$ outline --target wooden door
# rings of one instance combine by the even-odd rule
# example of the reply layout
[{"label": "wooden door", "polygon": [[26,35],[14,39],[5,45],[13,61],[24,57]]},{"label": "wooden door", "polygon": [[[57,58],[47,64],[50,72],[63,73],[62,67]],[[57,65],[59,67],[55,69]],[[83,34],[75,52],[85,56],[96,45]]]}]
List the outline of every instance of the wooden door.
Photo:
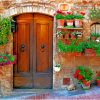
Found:
[{"label": "wooden door", "polygon": [[17,62],[15,66],[14,64],[14,87],[26,88],[52,88],[52,54],[53,56],[52,47],[53,46],[52,44],[53,22],[53,18],[45,15],[37,14],[23,14],[16,17],[17,25],[17,31],[14,35],[14,54],[17,54]]},{"label": "wooden door", "polygon": [[50,17],[43,15],[39,14],[35,14],[34,17],[34,41],[35,39],[34,44],[35,47],[34,52],[35,55],[34,56],[33,62],[35,58],[34,69],[34,87],[37,88],[52,88],[52,82],[53,78],[52,77],[52,65],[53,67],[52,63],[53,55],[52,57],[53,53],[52,49],[53,45],[53,37],[52,39],[53,35],[53,29],[52,31],[53,27],[53,19]]}]

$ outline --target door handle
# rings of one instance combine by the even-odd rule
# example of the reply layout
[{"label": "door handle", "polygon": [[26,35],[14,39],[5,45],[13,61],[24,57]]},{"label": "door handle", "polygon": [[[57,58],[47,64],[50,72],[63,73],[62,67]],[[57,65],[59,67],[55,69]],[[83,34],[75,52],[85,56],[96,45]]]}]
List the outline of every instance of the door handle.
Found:
[{"label": "door handle", "polygon": [[45,47],[45,45],[43,43],[41,46],[41,49],[44,49]]},{"label": "door handle", "polygon": [[44,52],[45,48],[45,45],[43,43],[41,46],[41,52]]},{"label": "door handle", "polygon": [[24,52],[25,50],[25,44],[21,44],[21,51]]}]

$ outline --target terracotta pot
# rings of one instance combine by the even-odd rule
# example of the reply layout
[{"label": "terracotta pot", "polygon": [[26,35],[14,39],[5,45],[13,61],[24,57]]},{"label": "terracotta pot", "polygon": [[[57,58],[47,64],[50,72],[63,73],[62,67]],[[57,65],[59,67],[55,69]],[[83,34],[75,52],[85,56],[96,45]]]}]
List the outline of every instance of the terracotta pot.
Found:
[{"label": "terracotta pot", "polygon": [[83,25],[83,21],[80,19],[75,19],[75,27],[82,27]]},{"label": "terracotta pot", "polygon": [[94,42],[95,38],[94,35],[93,37],[92,35],[91,40],[93,40]]},{"label": "terracotta pot", "polygon": [[67,24],[67,26],[73,26],[73,20],[66,20]]},{"label": "terracotta pot", "polygon": [[97,82],[97,86],[100,86],[100,80],[95,81]]},{"label": "terracotta pot", "polygon": [[59,28],[65,27],[64,26],[64,19],[59,19],[58,21],[57,19],[57,24]]},{"label": "terracotta pot", "polygon": [[91,48],[89,49],[85,49],[85,53],[88,54],[93,53],[95,51]]}]

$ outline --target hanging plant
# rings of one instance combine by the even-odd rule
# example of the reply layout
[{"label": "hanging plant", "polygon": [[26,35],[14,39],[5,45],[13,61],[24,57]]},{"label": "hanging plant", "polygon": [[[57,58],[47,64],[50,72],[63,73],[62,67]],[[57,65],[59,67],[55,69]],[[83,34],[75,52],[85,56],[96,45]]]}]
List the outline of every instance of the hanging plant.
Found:
[{"label": "hanging plant", "polygon": [[8,37],[7,39],[8,34],[12,33],[11,32],[11,23],[10,18],[1,18],[0,16],[0,45],[6,44],[8,41]]}]

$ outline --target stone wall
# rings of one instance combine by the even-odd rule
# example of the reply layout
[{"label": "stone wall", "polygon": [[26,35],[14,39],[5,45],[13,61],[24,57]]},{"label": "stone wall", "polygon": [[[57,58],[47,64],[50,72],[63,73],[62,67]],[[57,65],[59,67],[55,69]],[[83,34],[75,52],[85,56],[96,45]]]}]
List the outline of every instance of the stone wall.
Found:
[{"label": "stone wall", "polygon": [[[0,66],[0,94],[3,95],[10,95],[12,91],[13,87],[13,67],[11,63],[10,65],[8,65]],[[0,54],[5,53],[13,54],[11,53],[13,53],[13,36],[11,33],[8,37],[8,43],[4,45],[0,46]]]}]

